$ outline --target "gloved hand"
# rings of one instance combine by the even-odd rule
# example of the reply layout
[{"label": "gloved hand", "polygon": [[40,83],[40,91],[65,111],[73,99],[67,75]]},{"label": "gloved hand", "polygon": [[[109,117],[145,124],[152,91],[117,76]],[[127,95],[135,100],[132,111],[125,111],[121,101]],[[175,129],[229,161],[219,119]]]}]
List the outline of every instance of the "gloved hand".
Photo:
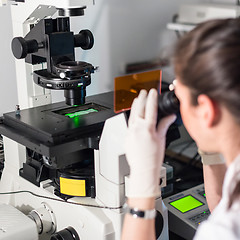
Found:
[{"label": "gloved hand", "polygon": [[126,156],[130,169],[128,192],[128,197],[155,197],[159,195],[159,184],[161,167],[163,162],[164,154],[165,150],[166,134],[169,127],[176,119],[175,115],[168,116],[160,120],[157,128],[156,129],[157,119],[158,93],[155,89],[151,89],[148,95],[146,90],[141,90],[140,94],[134,101],[132,105],[131,112],[128,124],[129,124],[125,148],[126,152]]}]

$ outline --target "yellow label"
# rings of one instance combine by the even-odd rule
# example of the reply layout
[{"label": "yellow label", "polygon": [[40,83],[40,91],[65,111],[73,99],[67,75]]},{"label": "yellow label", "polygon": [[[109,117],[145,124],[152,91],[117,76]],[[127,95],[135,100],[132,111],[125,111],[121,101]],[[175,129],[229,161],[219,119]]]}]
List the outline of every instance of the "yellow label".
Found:
[{"label": "yellow label", "polygon": [[60,177],[60,192],[63,194],[74,196],[86,196],[86,187],[85,180],[83,180],[69,179]]}]

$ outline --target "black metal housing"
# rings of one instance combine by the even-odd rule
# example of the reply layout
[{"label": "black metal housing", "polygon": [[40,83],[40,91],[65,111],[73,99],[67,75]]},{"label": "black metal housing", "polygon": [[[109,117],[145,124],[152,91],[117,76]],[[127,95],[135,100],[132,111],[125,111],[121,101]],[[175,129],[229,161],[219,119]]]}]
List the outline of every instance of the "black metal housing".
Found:
[{"label": "black metal housing", "polygon": [[[87,196],[95,197],[94,166],[93,167],[94,158],[93,149],[99,149],[99,143],[105,121],[109,118],[115,115],[113,108],[113,92],[109,92],[85,98],[87,102],[83,105],[70,107],[63,102],[51,104],[43,106],[26,109],[15,112],[5,113],[0,120],[0,134],[1,134],[21,144],[26,147],[27,155],[27,159],[19,173],[24,178],[36,185],[40,187],[40,182],[47,179],[51,179],[57,183],[60,174],[58,173],[81,177],[87,179]],[[167,140],[166,145],[179,137],[178,126],[174,124],[169,128],[167,135]],[[89,169],[90,173],[87,177],[80,171],[77,172],[73,169],[85,169]],[[83,115],[77,114],[81,111],[90,111],[90,113]],[[73,113],[76,117],[67,117],[67,113]],[[126,111],[126,121],[128,113]],[[88,162],[85,167],[86,160]],[[64,198],[66,196],[59,196]]]},{"label": "black metal housing", "polygon": [[[44,88],[59,90],[65,90],[66,102],[68,105],[85,104],[86,88],[91,82],[91,75],[96,69],[92,64],[84,62],[75,61],[75,48],[80,47],[84,50],[92,49],[94,42],[94,37],[90,30],[85,29],[74,35],[74,33],[70,31],[70,21],[68,17],[61,17],[63,18],[50,19],[42,19],[35,25],[25,37],[15,37],[12,41],[12,52],[17,59],[25,58],[25,61],[33,65],[47,62],[47,69],[38,70],[33,72],[34,82]],[[68,95],[66,91],[72,91]],[[81,91],[77,90],[80,86]],[[72,97],[68,98],[70,94]],[[80,8],[79,11],[84,9]]]},{"label": "black metal housing", "polygon": [[[88,148],[94,149],[98,149],[98,145],[105,120],[115,115],[113,111],[113,92],[106,93],[92,96],[86,98],[86,104],[82,106],[76,106],[70,107],[63,102],[46,105],[38,107],[21,110],[19,115],[16,115],[15,112],[5,113],[1,119],[0,128],[0,133],[29,148],[40,154],[50,158],[57,157],[61,158],[65,155]],[[72,118],[65,116],[63,112],[70,112],[79,111],[79,107],[83,110],[86,108],[97,108],[98,112]]]}]

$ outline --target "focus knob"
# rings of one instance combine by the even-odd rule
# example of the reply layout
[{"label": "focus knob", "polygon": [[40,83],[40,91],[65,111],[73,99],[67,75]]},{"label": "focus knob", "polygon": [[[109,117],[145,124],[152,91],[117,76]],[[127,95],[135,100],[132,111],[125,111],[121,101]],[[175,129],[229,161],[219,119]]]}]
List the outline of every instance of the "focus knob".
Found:
[{"label": "focus knob", "polygon": [[26,54],[37,52],[39,48],[38,43],[37,41],[33,39],[34,40],[25,40],[24,38],[20,37],[15,37],[12,41],[12,51],[15,58],[20,59],[24,58],[28,55]]},{"label": "focus knob", "polygon": [[86,30],[81,30],[78,34],[74,36],[74,43],[75,47],[80,47],[85,50],[90,49],[93,47],[94,42],[94,38],[92,32],[90,30],[84,29]]}]

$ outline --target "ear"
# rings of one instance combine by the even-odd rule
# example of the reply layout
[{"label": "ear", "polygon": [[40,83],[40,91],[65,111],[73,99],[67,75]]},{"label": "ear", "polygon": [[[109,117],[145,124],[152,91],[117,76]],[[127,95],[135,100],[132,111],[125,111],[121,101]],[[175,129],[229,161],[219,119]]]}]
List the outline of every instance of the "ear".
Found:
[{"label": "ear", "polygon": [[199,95],[197,100],[198,102],[199,117],[201,117],[204,121],[204,125],[205,123],[206,127],[212,127],[216,125],[219,119],[220,115],[218,104],[206,95],[204,94],[200,94],[202,95]]}]

